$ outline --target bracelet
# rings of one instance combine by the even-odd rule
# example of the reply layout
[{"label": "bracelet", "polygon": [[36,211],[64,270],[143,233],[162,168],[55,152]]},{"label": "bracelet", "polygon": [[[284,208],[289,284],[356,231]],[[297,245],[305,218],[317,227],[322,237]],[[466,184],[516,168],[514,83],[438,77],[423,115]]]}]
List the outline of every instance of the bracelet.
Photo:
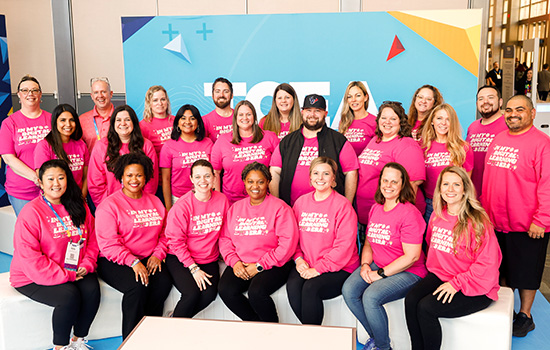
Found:
[{"label": "bracelet", "polygon": [[199,266],[195,263],[193,264],[188,267],[190,271]]},{"label": "bracelet", "polygon": [[140,260],[137,258],[136,258],[131,265],[132,268],[138,264],[139,262],[140,264]]},{"label": "bracelet", "polygon": [[195,274],[200,268],[199,266],[195,265],[194,267],[190,269],[191,274]]},{"label": "bracelet", "polygon": [[302,258],[304,257],[300,256],[296,258],[295,261],[296,262],[300,259],[304,259]]}]

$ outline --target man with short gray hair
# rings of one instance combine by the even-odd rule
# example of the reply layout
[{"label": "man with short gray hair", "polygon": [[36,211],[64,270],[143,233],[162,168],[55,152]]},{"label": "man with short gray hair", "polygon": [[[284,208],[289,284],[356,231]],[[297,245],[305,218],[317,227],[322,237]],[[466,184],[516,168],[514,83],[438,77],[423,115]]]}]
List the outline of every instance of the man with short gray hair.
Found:
[{"label": "man with short gray hair", "polygon": [[96,77],[91,79],[90,83],[91,87],[91,98],[95,105],[93,109],[81,115],[79,118],[83,131],[83,136],[82,138],[85,142],[90,153],[91,153],[96,141],[107,136],[110,124],[110,118],[114,110],[114,107],[111,101],[113,95],[108,78],[106,77]]}]

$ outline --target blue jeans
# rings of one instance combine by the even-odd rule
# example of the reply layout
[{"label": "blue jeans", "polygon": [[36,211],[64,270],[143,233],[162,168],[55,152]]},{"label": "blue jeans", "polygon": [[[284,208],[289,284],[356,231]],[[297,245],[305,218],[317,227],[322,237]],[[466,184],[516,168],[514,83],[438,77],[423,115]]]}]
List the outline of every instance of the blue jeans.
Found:
[{"label": "blue jeans", "polygon": [[[390,341],[387,315],[383,305],[389,302],[405,297],[407,293],[421,278],[414,274],[405,271],[377,281],[371,284],[367,283],[360,275],[361,267],[359,267],[351,274],[342,287],[342,294],[348,307],[374,340],[376,347],[382,350],[390,349]],[[373,262],[370,266],[373,271],[378,270],[378,266]]]},{"label": "blue jeans", "polygon": [[18,216],[22,209],[26,204],[30,202],[30,200],[27,200],[19,199],[8,194],[8,198],[15,212],[16,216]]},{"label": "blue jeans", "polygon": [[427,197],[425,198],[426,204],[426,208],[424,216],[424,220],[428,223],[430,218],[433,211],[433,199],[431,198],[427,198]]}]

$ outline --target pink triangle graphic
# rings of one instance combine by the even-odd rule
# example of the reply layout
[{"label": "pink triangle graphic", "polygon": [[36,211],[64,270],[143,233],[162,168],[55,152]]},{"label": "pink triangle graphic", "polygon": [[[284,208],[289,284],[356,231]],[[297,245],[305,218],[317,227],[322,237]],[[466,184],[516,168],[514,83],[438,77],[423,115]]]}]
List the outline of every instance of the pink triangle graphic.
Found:
[{"label": "pink triangle graphic", "polygon": [[397,36],[396,34],[395,37],[393,41],[392,46],[389,53],[386,61],[388,61],[404,51],[405,51],[405,49],[400,41]]}]

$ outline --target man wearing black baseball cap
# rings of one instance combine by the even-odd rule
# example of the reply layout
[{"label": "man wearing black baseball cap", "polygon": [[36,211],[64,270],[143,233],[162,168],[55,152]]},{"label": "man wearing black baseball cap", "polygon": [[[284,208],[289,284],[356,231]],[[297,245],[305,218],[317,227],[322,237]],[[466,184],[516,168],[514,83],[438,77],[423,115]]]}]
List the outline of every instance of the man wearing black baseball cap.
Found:
[{"label": "man wearing black baseball cap", "polygon": [[309,175],[309,166],[312,160],[320,156],[326,156],[335,160],[338,165],[338,174],[336,174],[336,190],[352,202],[356,192],[359,166],[356,154],[351,145],[343,135],[325,125],[325,119],[327,115],[325,97],[316,94],[312,94],[305,97],[302,110],[303,124],[301,128],[283,138],[277,149],[273,153],[270,165],[270,170],[273,178],[270,184],[270,193],[282,199],[291,206],[299,196],[310,192],[314,189],[310,186]]}]

